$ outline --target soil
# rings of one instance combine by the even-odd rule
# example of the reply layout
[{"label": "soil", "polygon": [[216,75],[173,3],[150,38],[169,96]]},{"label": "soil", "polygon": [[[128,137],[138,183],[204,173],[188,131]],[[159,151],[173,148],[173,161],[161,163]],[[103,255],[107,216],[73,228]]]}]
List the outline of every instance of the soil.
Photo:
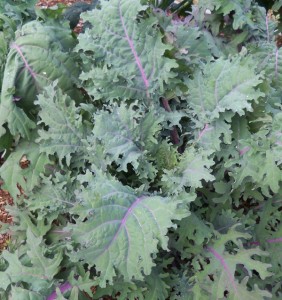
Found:
[{"label": "soil", "polygon": [[[0,189],[0,222],[7,223],[12,223],[12,218],[8,213],[5,208],[5,207],[7,204],[11,205],[13,204],[13,200],[7,191]],[[10,237],[9,234],[0,234],[0,251],[6,248],[8,242]]]},{"label": "soil", "polygon": [[[69,6],[77,2],[83,2],[91,4],[92,0],[39,0],[37,4],[37,6],[42,8],[46,8],[54,6],[59,3]],[[82,31],[83,24],[81,19],[78,24],[74,29],[74,32],[78,34]]]}]

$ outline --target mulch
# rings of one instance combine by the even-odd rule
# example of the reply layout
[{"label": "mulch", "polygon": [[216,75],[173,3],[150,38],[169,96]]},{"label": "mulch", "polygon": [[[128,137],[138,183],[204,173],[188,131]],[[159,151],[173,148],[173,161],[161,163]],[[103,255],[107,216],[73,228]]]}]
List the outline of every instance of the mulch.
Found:
[{"label": "mulch", "polygon": [[[38,7],[44,8],[48,8],[56,5],[59,3],[63,4],[67,6],[70,6],[77,2],[83,2],[91,4],[92,0],[39,0],[37,4]],[[82,31],[83,24],[81,19],[73,31],[78,34]]]},{"label": "mulch", "polygon": [[[12,198],[7,191],[0,189],[0,222],[7,223],[9,224],[12,223],[12,218],[6,210],[5,207],[7,204],[11,205],[13,204],[13,200]],[[3,234],[0,234],[0,252],[7,247],[8,242],[10,238],[10,235],[7,233]]]},{"label": "mulch", "polygon": [[83,2],[90,3],[93,1],[91,0],[39,0],[37,4],[37,6],[44,8],[50,7],[54,6],[59,3],[66,4],[64,5],[70,6],[75,3],[78,2]]}]

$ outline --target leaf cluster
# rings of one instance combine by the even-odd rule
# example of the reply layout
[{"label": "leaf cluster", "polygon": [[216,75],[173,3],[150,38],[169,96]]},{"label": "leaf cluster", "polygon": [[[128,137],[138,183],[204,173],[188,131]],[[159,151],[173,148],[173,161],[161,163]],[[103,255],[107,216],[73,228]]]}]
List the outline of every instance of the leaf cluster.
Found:
[{"label": "leaf cluster", "polygon": [[[24,19],[11,13],[11,6],[1,6],[0,27],[1,94],[0,99],[0,150],[6,162],[0,167],[0,176],[14,200],[14,205],[6,208],[13,217],[13,225],[1,224],[1,233],[10,233],[9,247],[0,254],[0,299],[100,299],[104,297],[115,299],[163,300],[196,299],[280,299],[282,295],[281,237],[282,127],[281,77],[282,63],[276,30],[281,25],[275,12],[281,7],[280,0],[273,3],[273,12],[269,12],[256,1],[233,1],[211,0],[182,1],[176,6],[172,1],[102,0],[84,9],[77,6],[64,14],[59,6],[57,13],[35,11]],[[87,26],[78,38],[70,29],[68,13],[72,14],[77,8]],[[32,5],[21,1],[27,11],[32,11]]]}]

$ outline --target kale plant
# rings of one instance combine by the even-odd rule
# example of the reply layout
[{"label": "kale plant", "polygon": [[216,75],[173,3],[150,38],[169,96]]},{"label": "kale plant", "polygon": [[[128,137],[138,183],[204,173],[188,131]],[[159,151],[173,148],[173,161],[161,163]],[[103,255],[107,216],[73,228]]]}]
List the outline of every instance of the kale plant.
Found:
[{"label": "kale plant", "polygon": [[[0,176],[15,203],[7,209],[13,218],[13,225],[2,224],[1,233],[9,233],[11,237],[7,249],[0,254],[0,299],[73,299],[203,300],[218,299],[282,299],[282,228],[281,223],[282,171],[282,104],[281,99],[282,61],[281,38],[277,31],[280,24],[276,11],[281,7],[281,1],[273,2],[273,11],[268,11],[253,0],[209,0],[187,1],[101,0],[94,8],[81,14],[87,26],[78,37],[70,29],[63,16],[59,18],[35,10],[37,17],[18,23],[5,11],[0,17],[1,98],[0,103],[0,150],[6,159],[0,170]],[[23,157],[27,164],[22,167]]]}]

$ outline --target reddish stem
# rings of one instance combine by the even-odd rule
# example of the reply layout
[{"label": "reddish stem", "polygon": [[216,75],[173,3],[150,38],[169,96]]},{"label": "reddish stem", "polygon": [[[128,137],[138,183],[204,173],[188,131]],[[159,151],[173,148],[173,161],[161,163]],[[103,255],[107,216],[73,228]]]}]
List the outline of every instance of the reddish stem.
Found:
[{"label": "reddish stem", "polygon": [[244,149],[239,150],[239,155],[241,156],[248,152],[251,148],[247,146],[243,148]]},{"label": "reddish stem", "polygon": [[230,282],[233,288],[236,295],[238,296],[238,291],[234,276],[233,275],[226,262],[222,256],[214,249],[210,247],[207,247],[207,249],[219,262],[222,266],[225,271]]},{"label": "reddish stem", "polygon": [[[277,243],[282,242],[282,237],[278,238],[270,239],[266,240],[267,243]],[[249,244],[254,245],[258,245],[262,244],[258,241],[252,241],[254,242],[250,242]]]},{"label": "reddish stem", "polygon": [[[68,282],[66,282],[58,286],[59,290],[60,288],[61,293],[64,293],[72,289],[72,285]],[[56,290],[54,291],[48,296],[46,300],[55,300],[57,299],[57,295]]]},{"label": "reddish stem", "polygon": [[198,137],[198,141],[202,138],[205,133],[213,129],[211,128],[213,127],[209,127],[209,124],[206,123],[203,129],[204,130],[201,130]]},{"label": "reddish stem", "polygon": [[162,101],[163,107],[164,107],[166,111],[171,112],[171,107],[170,109],[169,101],[168,100],[163,98]]},{"label": "reddish stem", "polygon": [[[170,133],[171,139],[173,144],[179,144],[180,141],[176,126],[173,126],[173,127]],[[168,100],[163,98],[162,100],[162,104],[164,108],[167,112],[171,112],[172,111]]]}]

